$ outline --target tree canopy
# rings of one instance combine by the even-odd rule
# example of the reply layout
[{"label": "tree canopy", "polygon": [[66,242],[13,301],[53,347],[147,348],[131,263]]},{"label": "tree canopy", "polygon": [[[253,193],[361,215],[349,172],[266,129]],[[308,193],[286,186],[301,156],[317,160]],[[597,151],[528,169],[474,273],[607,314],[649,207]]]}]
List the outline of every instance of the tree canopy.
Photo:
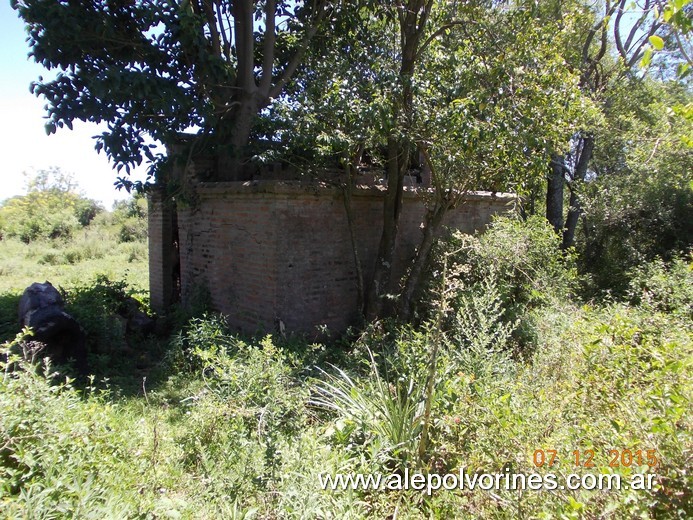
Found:
[{"label": "tree canopy", "polygon": [[[186,0],[170,2],[116,2],[109,0],[86,2],[31,0],[13,1],[12,6],[26,22],[32,57],[47,69],[58,71],[54,79],[40,79],[32,85],[32,92],[46,99],[48,118],[46,130],[50,133],[77,120],[107,123],[109,129],[97,138],[97,149],[105,151],[118,169],[128,170],[146,159],[158,166],[165,156],[145,140],[146,135],[167,145],[177,142],[181,132],[193,130],[200,138],[198,145],[213,150],[227,166],[247,146],[255,115],[280,94],[297,68],[313,36],[338,7],[340,2],[299,2],[270,0],[259,2],[248,0]],[[121,177],[121,182],[128,185],[127,177]]]}]

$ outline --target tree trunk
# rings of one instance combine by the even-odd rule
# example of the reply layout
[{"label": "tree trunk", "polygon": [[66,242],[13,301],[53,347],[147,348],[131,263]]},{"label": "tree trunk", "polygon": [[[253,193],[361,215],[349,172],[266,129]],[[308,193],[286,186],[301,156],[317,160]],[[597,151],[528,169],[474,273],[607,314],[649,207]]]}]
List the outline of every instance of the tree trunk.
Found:
[{"label": "tree trunk", "polygon": [[441,227],[444,218],[451,205],[447,200],[441,203],[436,203],[433,209],[427,210],[423,232],[423,238],[420,244],[410,272],[407,278],[400,305],[400,315],[403,320],[409,321],[413,311],[414,298],[419,294],[424,279],[423,275],[425,267],[428,265],[430,254]]},{"label": "tree trunk", "polygon": [[573,246],[577,224],[582,213],[582,209],[577,192],[578,185],[584,181],[587,171],[588,165],[593,153],[594,145],[594,138],[591,136],[582,137],[582,141],[573,177],[569,185],[571,194],[570,199],[570,204],[563,234],[561,247],[565,250]]},{"label": "tree trunk", "polygon": [[[388,151],[387,168],[388,182],[384,200],[383,229],[372,282],[369,287],[366,303],[366,317],[371,320],[388,314],[394,309],[385,297],[392,284],[391,275],[402,202],[404,177],[409,167],[410,144],[406,137],[399,137],[391,133],[388,139]],[[406,3],[396,2],[400,34],[401,65],[398,76],[402,86],[402,93],[394,101],[392,121],[401,128],[400,135],[408,136],[413,119],[413,75],[418,59],[419,44],[424,33],[433,3],[432,0],[410,0]]]},{"label": "tree trunk", "polygon": [[581,205],[576,193],[575,188],[571,183],[570,190],[570,199],[568,213],[565,227],[563,231],[561,249],[565,250],[573,245],[576,227],[582,211]]},{"label": "tree trunk", "polygon": [[347,222],[352,249],[357,280],[357,307],[360,319],[364,318],[365,306],[364,277],[354,228],[354,219],[351,201],[352,201],[353,177],[351,164],[346,167],[347,173],[346,183],[343,187],[344,204],[347,218]]},{"label": "tree trunk", "polygon": [[373,278],[369,286],[368,295],[366,299],[366,318],[373,319],[386,315],[387,303],[384,298],[389,290],[397,235],[402,204],[403,188],[403,169],[400,164],[400,155],[401,151],[398,139],[394,136],[388,136],[387,189],[384,195],[383,216],[383,228]]},{"label": "tree trunk", "polygon": [[565,170],[564,157],[554,154],[551,159],[550,164],[550,171],[547,184],[546,207],[546,217],[558,235],[563,231],[563,201],[565,181]]},{"label": "tree trunk", "polygon": [[216,141],[216,180],[235,181],[246,180],[243,176],[243,169],[245,157],[245,149],[249,142],[253,125],[258,109],[258,104],[255,100],[255,94],[247,93],[241,100],[237,109],[231,114],[229,118],[219,124],[218,137]]}]

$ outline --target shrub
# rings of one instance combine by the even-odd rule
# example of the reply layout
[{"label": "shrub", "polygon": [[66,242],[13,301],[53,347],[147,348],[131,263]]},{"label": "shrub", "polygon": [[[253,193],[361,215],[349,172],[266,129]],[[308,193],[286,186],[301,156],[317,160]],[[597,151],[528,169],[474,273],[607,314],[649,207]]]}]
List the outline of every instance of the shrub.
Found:
[{"label": "shrub", "polygon": [[503,301],[496,285],[495,276],[492,272],[486,279],[480,282],[479,289],[463,294],[459,301],[450,333],[452,341],[455,346],[452,355],[455,365],[454,369],[474,376],[477,380],[498,376],[512,367],[509,344],[513,333],[518,325],[517,321],[510,321],[504,317]]},{"label": "shrub", "polygon": [[145,240],[148,235],[148,227],[147,216],[148,210],[147,201],[144,195],[136,194],[128,199],[114,203],[113,210],[108,221],[103,221],[115,226],[118,230],[119,242],[133,242]]},{"label": "shrub", "polygon": [[129,218],[136,218],[142,220],[146,220],[148,212],[148,205],[146,197],[140,193],[136,193],[132,197],[122,201],[118,201],[114,203],[113,212],[113,217],[116,222]]},{"label": "shrub", "polygon": [[[114,413],[114,408],[97,395],[84,399],[68,382],[58,382],[47,364],[44,377],[16,359],[10,359],[24,368],[0,379],[0,422],[3,444],[0,450],[0,499],[4,516],[11,518],[29,517],[36,518],[81,517],[86,518],[131,517],[137,513],[133,466],[140,464],[129,449],[132,438],[124,421]],[[6,364],[0,361],[0,371],[5,372]],[[5,353],[12,345],[4,345]]]},{"label": "shrub", "polygon": [[58,168],[40,171],[28,184],[28,191],[26,195],[14,197],[3,202],[0,206],[0,220],[3,235],[20,238],[25,244],[38,239],[50,239],[70,237],[78,229],[87,225],[102,209],[98,203],[84,197],[75,191],[76,186],[70,175],[63,174]]},{"label": "shrub", "polygon": [[[232,478],[234,487],[247,490],[258,486],[264,487],[280,478],[282,438],[298,436],[306,425],[305,402],[307,395],[305,389],[297,385],[290,362],[268,336],[257,343],[247,343],[228,334],[225,319],[220,316],[206,316],[193,319],[177,340],[178,351],[187,360],[187,368],[201,376],[205,388],[190,401],[190,411],[197,426],[187,431],[180,439],[187,464],[204,468],[228,483]],[[236,454],[233,459],[219,455],[230,451]]]},{"label": "shrub", "polygon": [[146,219],[132,217],[128,217],[120,224],[119,239],[122,242],[133,242],[145,240],[148,235],[148,225]]},{"label": "shrub", "polygon": [[[440,243],[437,258],[449,257],[449,266],[446,292],[450,293],[453,314],[463,320],[472,318],[469,314],[475,305],[486,306],[486,310],[476,312],[474,320],[490,318],[483,313],[492,312],[497,320],[494,325],[496,333],[506,334],[500,330],[513,330],[513,340],[521,346],[529,346],[536,342],[532,310],[549,305],[561,305],[569,298],[577,284],[577,276],[572,252],[561,252],[559,237],[542,217],[534,216],[524,221],[510,217],[497,218],[485,233],[473,236],[456,232],[448,239]],[[439,301],[433,295],[438,291],[442,274],[441,265],[436,265],[433,269],[427,297],[429,301]],[[490,290],[495,301],[480,301],[488,296]],[[455,320],[448,319],[446,327],[454,327]],[[466,316],[460,316],[459,311],[466,308]],[[436,312],[435,307],[429,307],[427,313]]]},{"label": "shrub", "polygon": [[674,258],[672,262],[667,264],[660,259],[634,268],[630,274],[631,281],[628,292],[631,303],[657,312],[670,313],[693,321],[693,253],[687,260],[681,257]]},{"label": "shrub", "polygon": [[127,284],[123,281],[112,281],[103,275],[98,275],[94,281],[85,283],[84,285],[73,287],[65,292],[66,309],[86,331],[89,344],[93,352],[107,354],[125,346],[125,323],[118,313],[124,309],[130,295],[128,291]]}]

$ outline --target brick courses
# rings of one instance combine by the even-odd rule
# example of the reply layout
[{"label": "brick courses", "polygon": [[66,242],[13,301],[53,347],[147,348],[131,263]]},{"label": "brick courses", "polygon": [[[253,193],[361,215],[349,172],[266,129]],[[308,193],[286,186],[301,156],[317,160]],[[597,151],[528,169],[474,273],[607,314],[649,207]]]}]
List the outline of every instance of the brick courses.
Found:
[{"label": "brick courses", "polygon": [[[269,181],[197,183],[196,192],[199,199],[195,208],[178,208],[178,219],[182,302],[189,302],[200,288],[208,289],[214,309],[226,314],[232,327],[248,333],[275,331],[280,319],[289,332],[315,333],[317,325],[326,325],[331,332],[343,331],[356,320],[357,293],[356,274],[341,190],[312,183],[273,180]],[[167,253],[166,240],[171,236],[169,206],[156,191],[150,198],[150,281],[152,305],[157,310],[162,311],[171,296],[170,278],[171,252]],[[352,198],[355,234],[366,281],[372,273],[382,228],[382,192],[380,187],[355,187]],[[508,211],[515,197],[507,194],[470,193],[463,204],[449,213],[444,224],[470,233],[485,228],[494,214]],[[406,190],[404,196],[394,274],[399,279],[412,259],[421,236],[421,226],[425,210],[421,197],[413,190]]]}]

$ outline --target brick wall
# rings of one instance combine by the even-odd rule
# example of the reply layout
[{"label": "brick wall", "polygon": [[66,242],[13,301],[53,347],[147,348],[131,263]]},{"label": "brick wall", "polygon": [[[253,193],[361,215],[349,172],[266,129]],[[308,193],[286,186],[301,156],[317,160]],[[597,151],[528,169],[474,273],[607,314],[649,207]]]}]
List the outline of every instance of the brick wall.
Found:
[{"label": "brick wall", "polygon": [[[258,181],[248,182],[200,183],[197,188],[199,202],[194,209],[178,209],[180,251],[181,288],[183,302],[189,301],[200,287],[209,290],[214,308],[228,315],[231,326],[246,332],[274,331],[280,319],[288,331],[312,333],[317,325],[327,325],[331,331],[342,331],[356,319],[357,290],[353,254],[342,195],[339,190],[299,182]],[[356,188],[352,198],[355,233],[366,280],[373,271],[382,227],[382,192],[378,187]],[[464,204],[449,213],[445,224],[469,232],[484,228],[494,213],[507,211],[513,196],[477,193],[468,195]],[[397,278],[403,274],[421,236],[421,225],[425,209],[420,197],[413,191],[406,191],[404,201],[394,273]],[[166,289],[158,286],[158,266],[150,265],[150,280],[153,304]],[[160,249],[153,234],[163,230],[157,216],[150,216],[150,248]],[[150,253],[150,264],[160,263],[161,257]],[[154,212],[164,206],[152,204]]]}]

